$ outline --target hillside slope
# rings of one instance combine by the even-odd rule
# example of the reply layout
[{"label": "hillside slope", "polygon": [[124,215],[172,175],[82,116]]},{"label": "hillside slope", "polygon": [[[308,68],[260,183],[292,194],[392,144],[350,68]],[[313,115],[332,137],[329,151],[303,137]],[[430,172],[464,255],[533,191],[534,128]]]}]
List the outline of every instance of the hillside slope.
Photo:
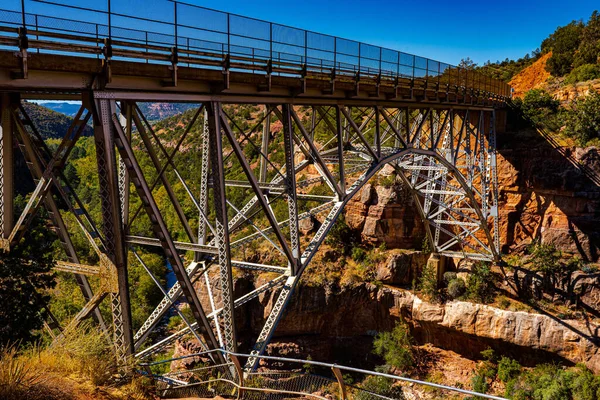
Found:
[{"label": "hillside slope", "polygon": [[546,69],[547,60],[552,56],[551,51],[541,57],[531,65],[525,68],[510,80],[509,84],[514,90],[514,97],[522,98],[527,91],[543,86],[551,75]]},{"label": "hillside slope", "polygon": [[[27,102],[23,102],[23,105],[27,113],[34,123],[39,132],[44,139],[55,138],[62,138],[67,131],[73,120],[74,119],[62,113],[54,111],[46,107],[33,103]],[[82,134],[85,136],[91,136],[93,131],[91,127],[87,126]]]}]

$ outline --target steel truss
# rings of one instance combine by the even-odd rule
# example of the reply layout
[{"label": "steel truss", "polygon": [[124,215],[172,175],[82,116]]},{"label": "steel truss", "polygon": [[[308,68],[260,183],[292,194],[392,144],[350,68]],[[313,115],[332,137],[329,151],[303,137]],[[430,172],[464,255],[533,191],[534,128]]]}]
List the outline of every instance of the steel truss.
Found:
[{"label": "steel truss", "polygon": [[[69,322],[72,327],[91,315],[105,329],[111,332],[120,361],[132,356],[145,359],[191,333],[204,349],[224,348],[235,353],[238,343],[235,319],[236,309],[272,290],[275,302],[256,341],[246,369],[255,369],[284,312],[302,276],[343,209],[365,183],[387,165],[393,166],[399,183],[410,189],[433,251],[442,256],[494,261],[499,255],[495,134],[495,111],[486,108],[427,106],[385,107],[381,105],[358,106],[353,103],[319,103],[295,106],[271,98],[266,104],[227,104],[213,100],[199,104],[174,144],[164,142],[145,117],[135,101],[144,99],[144,93],[123,95],[101,91],[83,94],[81,109],[55,152],[47,148],[18,98],[2,96],[0,220],[4,248],[11,248],[26,236],[27,228],[39,208],[45,207],[64,248],[65,258],[56,264],[56,271],[75,273],[87,305]],[[132,325],[128,277],[128,259],[139,263],[152,275],[139,254],[146,247],[161,247],[178,280],[169,290],[161,288],[164,298],[136,331]],[[63,173],[70,154],[89,120],[93,122],[103,221],[94,221]],[[20,217],[12,219],[12,158],[12,141],[18,143],[37,186]],[[172,310],[181,314],[186,328],[152,343],[152,334]],[[99,260],[97,265],[82,265],[71,238],[76,230],[82,233]],[[244,270],[262,274],[264,283],[244,293],[234,287],[234,270]],[[154,196],[162,187],[179,226],[167,227],[166,214]],[[112,330],[106,325],[98,308],[107,296],[111,301],[113,317]],[[248,124],[236,117],[237,107],[252,105],[255,111]],[[318,230],[304,234],[299,228],[300,222],[310,217],[320,222]],[[178,165],[178,158],[193,151],[196,165]],[[153,235],[139,230],[135,222],[146,217]],[[195,320],[189,322],[179,310],[184,302],[189,306]],[[71,214],[72,226],[66,226],[64,215]],[[146,161],[145,170],[139,165],[142,155]],[[98,283],[94,294],[90,280]]]}]

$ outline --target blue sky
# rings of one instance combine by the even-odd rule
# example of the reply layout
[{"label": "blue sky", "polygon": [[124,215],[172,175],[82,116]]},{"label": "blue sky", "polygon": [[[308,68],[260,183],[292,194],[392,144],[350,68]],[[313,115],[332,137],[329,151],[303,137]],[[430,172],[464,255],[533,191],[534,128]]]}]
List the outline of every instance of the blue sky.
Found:
[{"label": "blue sky", "polygon": [[[456,0],[450,1],[360,0],[304,0],[300,1],[264,0],[187,0],[190,3],[346,38],[386,47],[455,64],[467,56],[481,64],[488,60],[519,58],[535,49],[557,26],[567,24],[572,20],[587,19],[594,9],[600,9],[600,1],[578,0],[567,2],[559,0],[513,0],[491,1]],[[172,18],[172,5],[165,0],[113,0],[113,5],[126,1],[127,5],[120,12],[141,12],[151,19]],[[102,0],[53,0],[64,3],[107,8]],[[38,12],[46,11],[51,7],[26,0],[27,11]],[[18,8],[21,0],[3,0],[3,7]],[[70,15],[63,10],[61,16],[79,19],[80,15]]]}]

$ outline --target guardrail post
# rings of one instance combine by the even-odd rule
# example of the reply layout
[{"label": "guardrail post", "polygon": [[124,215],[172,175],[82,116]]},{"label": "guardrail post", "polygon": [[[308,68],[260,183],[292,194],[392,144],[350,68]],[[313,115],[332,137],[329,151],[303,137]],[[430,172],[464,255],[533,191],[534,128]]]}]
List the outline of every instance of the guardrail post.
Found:
[{"label": "guardrail post", "polygon": [[333,367],[332,365],[332,370],[336,378],[340,388],[340,400],[347,400],[347,393],[345,383],[344,383],[342,374],[339,368],[338,368],[334,365]]},{"label": "guardrail post", "polygon": [[151,381],[151,391],[155,393],[156,393],[158,389],[156,384],[156,380],[154,377],[154,375],[151,370],[149,365],[147,364],[141,364],[141,366],[144,370]]},{"label": "guardrail post", "polygon": [[238,358],[234,355],[233,354],[229,354],[230,357],[234,365],[235,370],[238,377],[238,382],[239,386],[238,391],[238,399],[242,398],[243,396],[244,377],[244,373]]}]

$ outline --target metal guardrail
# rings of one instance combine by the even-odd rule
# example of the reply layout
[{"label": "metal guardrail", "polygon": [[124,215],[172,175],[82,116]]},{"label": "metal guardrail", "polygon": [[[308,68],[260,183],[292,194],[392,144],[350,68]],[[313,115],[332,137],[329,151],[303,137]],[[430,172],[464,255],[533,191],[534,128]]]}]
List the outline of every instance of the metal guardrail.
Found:
[{"label": "metal guardrail", "polygon": [[[157,395],[164,398],[232,396],[247,399],[287,399],[297,397],[312,399],[368,400],[391,399],[405,399],[403,384],[421,387],[444,397],[451,395],[467,395],[485,399],[504,400],[504,398],[434,383],[378,372],[314,361],[268,356],[256,356],[265,364],[277,364],[279,369],[263,368],[256,372],[245,372],[241,367],[243,359],[251,356],[247,354],[235,353],[220,349],[216,349],[161,361],[140,364],[142,374],[152,379]],[[224,364],[212,365],[208,362],[214,352],[221,352],[228,361]],[[162,373],[156,372],[171,363],[171,371]]]},{"label": "metal guardrail", "polygon": [[[108,1],[107,11],[43,0],[28,0],[30,5],[43,5],[45,13],[49,8],[54,15],[25,12],[25,5],[20,11],[0,9],[0,30],[10,33],[16,38],[21,32],[28,35],[28,46],[38,50],[131,60],[142,60],[148,63],[167,63],[214,68],[228,68],[232,70],[288,76],[305,77],[314,74],[325,74],[331,78],[348,77],[358,81],[364,78],[424,89],[462,92],[481,97],[504,100],[510,97],[510,88],[506,83],[471,70],[407,53],[323,34],[176,1],[153,2],[152,6],[164,10],[160,15],[154,15],[142,7],[132,10],[128,0]],[[80,20],[64,18],[65,14],[80,15]],[[164,12],[165,4],[170,4],[170,12]],[[2,40],[0,45],[10,45],[10,41]],[[83,22],[102,19],[106,22]]]}]

